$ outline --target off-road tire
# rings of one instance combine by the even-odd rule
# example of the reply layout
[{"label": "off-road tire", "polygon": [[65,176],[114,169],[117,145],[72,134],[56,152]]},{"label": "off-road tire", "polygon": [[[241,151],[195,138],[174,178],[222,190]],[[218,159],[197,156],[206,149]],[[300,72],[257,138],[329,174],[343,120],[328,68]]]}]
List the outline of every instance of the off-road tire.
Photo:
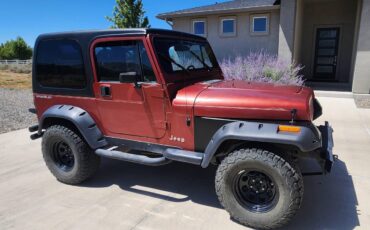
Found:
[{"label": "off-road tire", "polygon": [[[42,139],[42,151],[44,160],[47,166],[56,179],[63,183],[73,185],[81,183],[86,180],[92,177],[99,167],[100,162],[100,158],[98,155],[94,154],[92,150],[79,135],[74,132],[70,129],[66,127],[58,125],[48,127],[45,132]],[[69,146],[74,158],[73,166],[69,171],[65,171],[60,168],[53,157],[54,152],[53,149],[56,149],[52,146],[56,143],[62,141]]]},{"label": "off-road tire", "polygon": [[[299,209],[303,198],[303,184],[302,175],[294,167],[281,157],[263,149],[241,149],[233,152],[223,159],[216,172],[215,185],[218,198],[221,204],[229,213],[232,219],[244,225],[258,229],[271,229],[280,227],[289,222]],[[261,170],[274,180],[278,190],[276,205],[269,210],[264,212],[250,211],[238,201],[233,190],[235,174],[244,169]]]}]

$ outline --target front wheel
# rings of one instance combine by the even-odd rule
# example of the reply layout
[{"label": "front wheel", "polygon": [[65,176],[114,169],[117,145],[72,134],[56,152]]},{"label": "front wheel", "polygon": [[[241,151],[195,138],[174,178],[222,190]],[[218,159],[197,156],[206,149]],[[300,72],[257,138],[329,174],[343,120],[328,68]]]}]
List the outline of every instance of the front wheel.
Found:
[{"label": "front wheel", "polygon": [[221,204],[229,213],[232,218],[243,225],[259,229],[270,229],[280,227],[286,224],[295,214],[299,208],[303,197],[303,182],[301,174],[282,158],[270,152],[260,149],[242,149],[230,153],[222,162],[217,169],[215,185],[217,195]]},{"label": "front wheel", "polygon": [[67,184],[78,184],[90,178],[98,169],[100,161],[100,157],[93,153],[93,152],[80,136],[67,127],[56,125],[48,128],[43,135],[42,146],[43,157],[47,166],[53,175],[60,181]]}]

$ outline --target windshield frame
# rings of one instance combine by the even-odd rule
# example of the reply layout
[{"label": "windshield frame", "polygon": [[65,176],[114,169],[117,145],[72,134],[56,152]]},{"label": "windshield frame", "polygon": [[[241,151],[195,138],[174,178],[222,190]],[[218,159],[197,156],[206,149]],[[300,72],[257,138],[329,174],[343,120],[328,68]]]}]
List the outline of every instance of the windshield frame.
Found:
[{"label": "windshield frame", "polygon": [[[160,69],[163,74],[165,79],[170,82],[183,81],[185,76],[186,79],[192,79],[201,78],[208,79],[210,75],[215,75],[215,72],[219,73],[220,69],[219,64],[211,46],[205,38],[199,37],[190,37],[168,36],[153,36],[151,39],[152,46],[158,63]],[[190,42],[203,43],[207,45],[210,51],[210,55],[209,57],[211,62],[213,66],[209,69],[206,67],[194,69],[182,70],[170,71],[166,71],[162,64],[164,58],[159,54],[166,55],[162,52],[158,52],[156,41],[157,39],[172,40],[181,40],[186,42]]]}]

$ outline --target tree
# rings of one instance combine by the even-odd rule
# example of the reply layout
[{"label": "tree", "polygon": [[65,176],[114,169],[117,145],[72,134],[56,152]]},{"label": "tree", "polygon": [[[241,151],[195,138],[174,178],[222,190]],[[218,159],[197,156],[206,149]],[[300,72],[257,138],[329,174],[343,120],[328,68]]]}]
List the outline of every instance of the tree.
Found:
[{"label": "tree", "polygon": [[116,0],[116,5],[114,8],[112,17],[106,17],[107,20],[113,23],[112,28],[148,28],[150,27],[148,18],[145,16],[145,12],[143,9],[143,5],[142,0]]},{"label": "tree", "polygon": [[0,44],[0,59],[30,59],[32,56],[32,49],[31,47],[27,45],[23,38],[17,36],[16,40],[11,40],[7,41],[3,44]]}]

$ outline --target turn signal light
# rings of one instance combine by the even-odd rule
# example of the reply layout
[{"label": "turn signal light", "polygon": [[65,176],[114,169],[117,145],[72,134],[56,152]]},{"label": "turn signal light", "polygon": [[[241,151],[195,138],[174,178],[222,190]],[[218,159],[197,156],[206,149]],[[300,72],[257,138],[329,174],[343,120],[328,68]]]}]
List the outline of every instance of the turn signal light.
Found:
[{"label": "turn signal light", "polygon": [[301,130],[301,128],[297,126],[281,125],[278,126],[278,131],[281,132],[286,132],[299,133]]}]

